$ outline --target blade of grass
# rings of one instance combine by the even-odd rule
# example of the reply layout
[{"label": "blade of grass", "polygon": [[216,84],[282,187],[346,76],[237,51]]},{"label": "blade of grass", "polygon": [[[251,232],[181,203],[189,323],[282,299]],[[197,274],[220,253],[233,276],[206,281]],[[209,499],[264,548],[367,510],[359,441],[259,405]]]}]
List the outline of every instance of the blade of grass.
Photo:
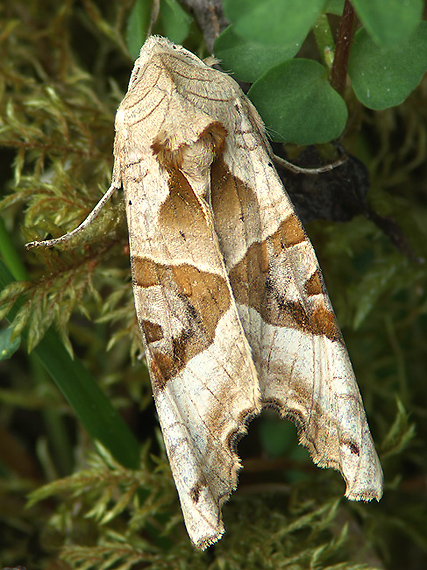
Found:
[{"label": "blade of grass", "polygon": [[[65,476],[72,472],[73,462],[74,457],[68,431],[66,427],[64,417],[55,409],[45,408],[40,410],[55,460],[55,465],[60,475]],[[28,280],[29,278],[27,271],[17,252],[10,234],[7,230],[3,218],[0,217],[0,253],[3,257],[14,278],[18,280]],[[40,363],[40,360],[33,354],[28,354],[29,365],[34,383],[42,385],[50,381],[45,369]]]},{"label": "blade of grass", "polygon": [[[60,342],[54,330],[49,329],[42,340],[33,351],[52,378],[71,406],[93,440],[97,440],[112,454],[114,458],[124,466],[131,469],[137,469],[139,465],[139,444],[125,422],[78,358],[72,359],[64,347]],[[0,259],[0,290],[15,279],[5,264]],[[18,299],[6,319],[11,322],[22,304]],[[23,335],[25,339],[25,330]]]},{"label": "blade of grass", "polygon": [[26,270],[14,246],[10,235],[6,228],[5,223],[2,217],[0,217],[0,252],[7,266],[13,274],[13,278],[17,280],[28,280],[29,278]]}]

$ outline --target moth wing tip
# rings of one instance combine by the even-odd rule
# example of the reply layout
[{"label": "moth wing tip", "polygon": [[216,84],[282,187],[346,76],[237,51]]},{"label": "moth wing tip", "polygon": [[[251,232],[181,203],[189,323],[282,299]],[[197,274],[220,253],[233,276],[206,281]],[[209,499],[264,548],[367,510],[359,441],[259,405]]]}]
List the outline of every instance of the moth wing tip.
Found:
[{"label": "moth wing tip", "polygon": [[345,496],[348,500],[355,501],[371,502],[374,498],[378,502],[380,501],[383,495],[383,480],[381,476],[381,480],[376,482],[371,480],[370,484],[359,485],[355,485],[349,488],[347,485]]},{"label": "moth wing tip", "polygon": [[353,501],[369,502],[375,499],[378,503],[381,499],[383,494],[382,490],[376,489],[371,489],[369,490],[361,491],[357,493],[345,493],[345,496],[348,500]]},{"label": "moth wing tip", "polygon": [[221,539],[225,531],[225,528],[221,520],[218,526],[218,528],[202,536],[197,539],[192,538],[193,545],[199,550],[203,551],[217,542]]}]

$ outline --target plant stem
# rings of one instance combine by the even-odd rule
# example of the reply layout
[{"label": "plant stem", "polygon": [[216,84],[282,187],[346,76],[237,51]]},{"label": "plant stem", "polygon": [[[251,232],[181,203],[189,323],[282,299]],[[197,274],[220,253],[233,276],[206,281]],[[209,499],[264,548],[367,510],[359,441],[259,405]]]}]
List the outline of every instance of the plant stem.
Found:
[{"label": "plant stem", "polygon": [[350,1],[346,0],[345,1],[343,12],[338,31],[334,60],[330,80],[331,86],[337,91],[342,94],[345,86],[347,73],[347,68],[350,50],[354,34],[355,13]]},{"label": "plant stem", "polygon": [[326,14],[321,14],[313,28],[313,31],[319,52],[320,55],[324,63],[330,71],[333,62],[335,45],[331,31],[328,18]]}]

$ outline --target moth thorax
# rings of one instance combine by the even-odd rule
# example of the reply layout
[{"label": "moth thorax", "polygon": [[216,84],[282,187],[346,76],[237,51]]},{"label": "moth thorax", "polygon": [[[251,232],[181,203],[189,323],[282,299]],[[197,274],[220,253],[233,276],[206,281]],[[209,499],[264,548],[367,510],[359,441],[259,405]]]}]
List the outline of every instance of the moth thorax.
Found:
[{"label": "moth thorax", "polygon": [[180,149],[181,153],[181,157],[180,169],[198,195],[207,199],[209,198],[210,190],[210,175],[212,163],[223,152],[227,131],[220,122],[214,122],[204,129],[197,141],[192,144],[183,145]]}]

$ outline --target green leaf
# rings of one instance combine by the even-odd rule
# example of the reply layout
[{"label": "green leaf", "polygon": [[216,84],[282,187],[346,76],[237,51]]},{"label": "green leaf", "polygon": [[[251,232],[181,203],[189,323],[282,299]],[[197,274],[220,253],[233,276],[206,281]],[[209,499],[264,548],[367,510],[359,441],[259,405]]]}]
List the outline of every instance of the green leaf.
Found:
[{"label": "green leaf", "polygon": [[382,49],[377,46],[364,29],[359,30],[355,37],[353,48],[349,60],[348,71],[356,95],[361,102],[369,108],[379,110],[398,105],[402,103],[419,83],[427,69],[427,22],[422,22],[406,43],[397,47]]},{"label": "green leaf", "polygon": [[389,0],[385,2],[384,0],[353,0],[354,7],[360,19],[373,39],[379,46],[388,47],[396,47],[396,45],[408,39],[418,25],[421,18],[423,4],[422,0]]},{"label": "green leaf", "polygon": [[[33,351],[57,385],[94,441],[98,441],[124,466],[136,470],[139,466],[139,445],[127,425],[80,360],[71,358],[64,346],[59,340],[57,333],[50,328],[43,338]],[[13,276],[0,259],[0,291],[13,280]],[[18,301],[8,315],[8,320],[13,320],[22,304]],[[24,339],[26,334],[24,330]]]},{"label": "green leaf", "polygon": [[324,11],[331,14],[338,15],[338,16],[342,15],[344,7],[344,0],[327,0]]},{"label": "green leaf", "polygon": [[292,58],[298,51],[300,46],[296,43],[287,45],[283,44],[270,46],[257,42],[248,38],[244,38],[236,34],[234,30],[234,26],[230,24],[220,35],[215,42],[214,49],[215,56],[219,58],[223,69],[227,71],[233,71],[240,80],[250,82],[254,82],[264,73],[270,68],[284,61]]},{"label": "green leaf", "polygon": [[[160,7],[160,16],[159,21],[162,34],[167,36],[172,41],[178,43],[182,43],[188,35],[191,25],[192,19],[182,8],[176,0],[161,0]],[[151,21],[153,10],[153,0],[137,0],[130,14],[127,29],[127,45],[130,52],[135,58],[139,56],[140,49],[146,40]],[[156,24],[156,31],[158,26]]]},{"label": "green leaf", "polygon": [[13,329],[10,327],[0,330],[0,361],[9,359],[18,349],[21,343],[21,339],[19,336],[13,340],[11,340]]},{"label": "green leaf", "polygon": [[330,86],[324,67],[315,61],[300,59],[293,59],[271,69],[253,84],[248,94],[260,113],[273,139],[280,142],[292,142],[303,145],[321,143],[326,142],[338,137],[344,129],[347,118],[347,109],[344,101],[336,91]]},{"label": "green leaf", "polygon": [[325,0],[284,0],[224,0],[224,11],[227,18],[235,27],[235,32],[240,36],[267,44],[276,44],[285,45],[302,44],[310,29],[314,25],[325,4]]},{"label": "green leaf", "polygon": [[145,41],[150,24],[153,5],[153,0],[137,0],[130,14],[127,26],[127,44],[129,51],[134,58],[138,58],[141,47]]},{"label": "green leaf", "polygon": [[161,2],[160,15],[166,36],[172,41],[180,44],[187,38],[191,25],[192,19],[183,9],[176,0],[162,0]]}]

